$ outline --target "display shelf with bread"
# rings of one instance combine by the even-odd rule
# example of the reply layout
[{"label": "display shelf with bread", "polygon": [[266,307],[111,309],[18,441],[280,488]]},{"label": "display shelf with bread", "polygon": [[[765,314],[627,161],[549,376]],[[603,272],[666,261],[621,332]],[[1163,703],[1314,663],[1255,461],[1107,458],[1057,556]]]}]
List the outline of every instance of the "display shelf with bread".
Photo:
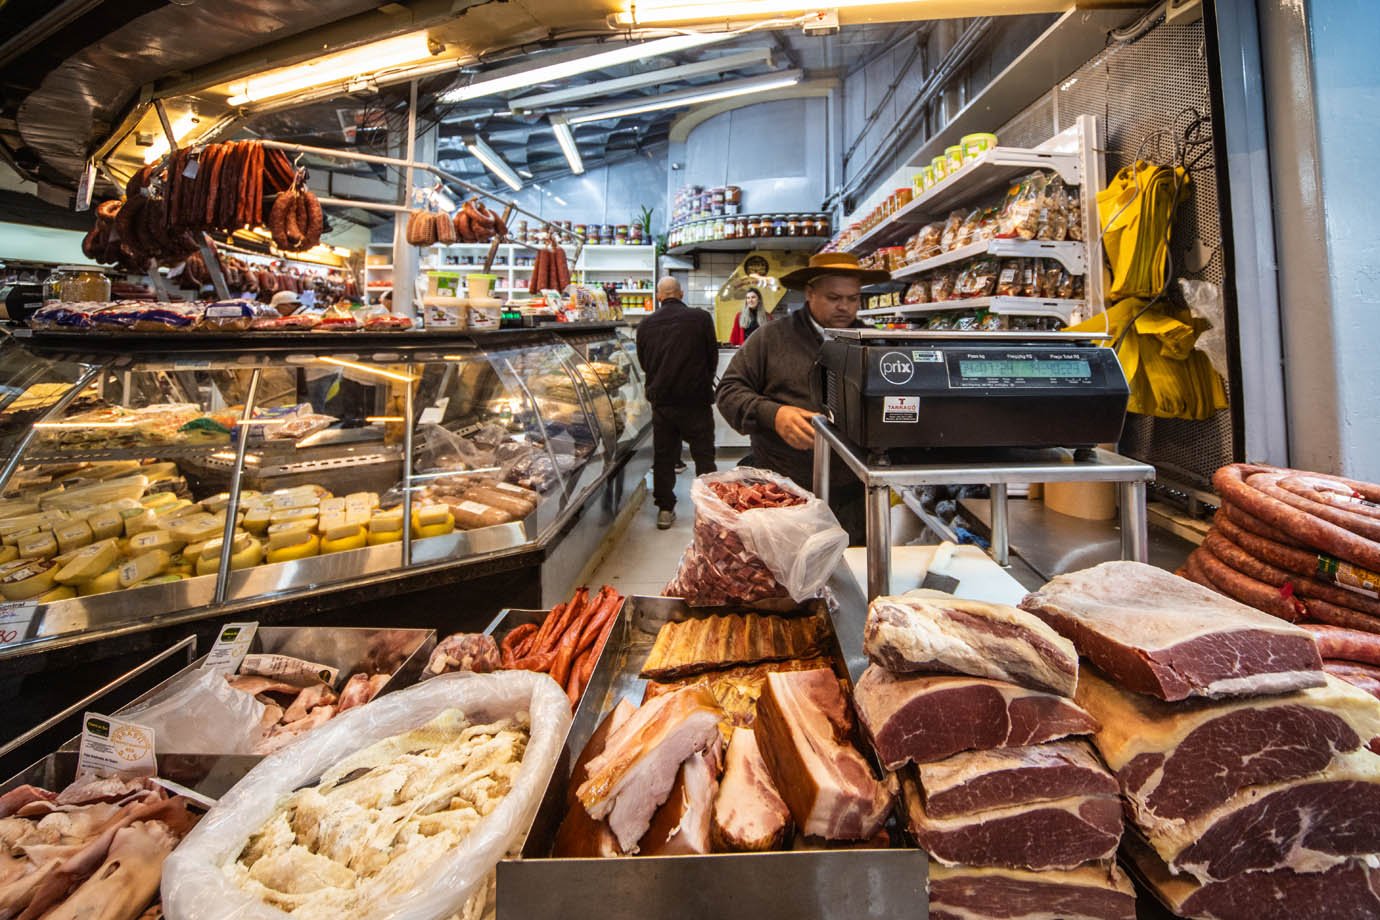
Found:
[{"label": "display shelf with bread", "polygon": [[558,329],[480,336],[372,337],[367,348],[329,337],[308,349],[300,341],[283,348],[197,343],[184,351],[130,346],[117,350],[110,341],[44,343],[41,336],[0,341],[1,386],[23,392],[0,408],[0,434],[14,447],[0,470],[0,596],[35,605],[27,629],[0,650],[5,659],[93,642],[108,634],[267,608],[289,610],[295,599],[349,603],[349,589],[367,581],[390,593],[406,593],[410,584],[464,577],[467,566],[482,564],[486,572],[535,567],[530,597],[567,588],[585,559],[547,563],[546,554],[562,543],[599,538],[572,525],[605,488],[617,493],[612,512],[623,503],[622,477],[640,478],[646,460],[635,455],[649,428],[640,378],[632,373],[627,341],[608,327],[577,329],[578,349]]}]

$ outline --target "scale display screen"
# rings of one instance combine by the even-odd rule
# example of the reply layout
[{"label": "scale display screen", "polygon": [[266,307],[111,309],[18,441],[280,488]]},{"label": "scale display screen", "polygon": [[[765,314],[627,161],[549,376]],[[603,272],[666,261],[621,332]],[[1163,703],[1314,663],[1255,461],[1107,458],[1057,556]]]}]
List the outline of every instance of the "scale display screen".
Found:
[{"label": "scale display screen", "polygon": [[1088,360],[1008,359],[963,360],[959,361],[961,377],[968,379],[1036,379],[1061,380],[1081,378],[1087,379],[1092,373]]}]

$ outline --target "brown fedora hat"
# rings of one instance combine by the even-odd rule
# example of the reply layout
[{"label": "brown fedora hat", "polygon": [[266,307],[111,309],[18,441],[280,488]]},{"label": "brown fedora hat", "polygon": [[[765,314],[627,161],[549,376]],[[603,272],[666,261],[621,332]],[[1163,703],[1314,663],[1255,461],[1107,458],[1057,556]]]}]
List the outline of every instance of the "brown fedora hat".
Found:
[{"label": "brown fedora hat", "polygon": [[841,252],[823,252],[812,256],[808,266],[791,272],[780,279],[782,286],[792,290],[801,290],[808,284],[818,278],[831,275],[858,278],[863,285],[875,284],[891,280],[889,271],[878,269],[863,269],[854,254]]}]

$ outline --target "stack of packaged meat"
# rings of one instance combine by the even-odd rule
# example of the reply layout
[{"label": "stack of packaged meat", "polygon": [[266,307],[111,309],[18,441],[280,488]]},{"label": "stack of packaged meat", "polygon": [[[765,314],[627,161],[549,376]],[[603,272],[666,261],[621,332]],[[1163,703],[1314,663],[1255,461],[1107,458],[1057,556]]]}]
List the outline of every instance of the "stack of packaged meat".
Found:
[{"label": "stack of packaged meat", "polygon": [[1117,782],[1083,737],[1099,730],[1098,721],[1073,699],[1080,680],[1076,648],[1038,618],[1014,607],[962,599],[937,591],[922,590],[872,601],[865,626],[864,646],[871,663],[858,682],[854,697],[862,724],[885,768],[899,772],[909,832],[931,858],[929,916],[941,920],[1006,917],[1135,920],[1135,891],[1114,860],[1124,830]]},{"label": "stack of packaged meat", "polygon": [[1203,543],[1190,556],[1180,574],[1233,599],[1291,622],[1323,625],[1306,627],[1318,637],[1325,670],[1373,694],[1380,695],[1380,552],[1380,485],[1292,470],[1237,463],[1219,470],[1213,480],[1223,502]]},{"label": "stack of packaged meat", "polygon": [[1140,563],[1114,562],[1058,577],[1020,604],[1074,644],[1093,667],[1084,667],[1074,699],[1098,722],[1092,741],[1117,778],[1130,824],[1122,844],[1122,860],[1175,915],[1223,920],[1269,920],[1299,917],[1362,918],[1380,916],[1380,759],[1367,748],[1380,733],[1380,701],[1324,672],[1315,637],[1306,630],[1243,605],[1188,580]]}]

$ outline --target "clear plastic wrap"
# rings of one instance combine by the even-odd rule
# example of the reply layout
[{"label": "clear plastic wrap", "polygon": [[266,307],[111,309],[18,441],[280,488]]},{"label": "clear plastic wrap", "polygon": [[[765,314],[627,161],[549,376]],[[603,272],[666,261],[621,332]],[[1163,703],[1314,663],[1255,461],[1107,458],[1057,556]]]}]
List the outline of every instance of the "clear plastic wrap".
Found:
[{"label": "clear plastic wrap", "polygon": [[691,606],[717,606],[786,598],[799,602],[817,596],[836,567],[849,540],[826,503],[787,478],[766,470],[740,466],[734,470],[697,477],[690,492],[695,508],[694,538],[682,558],[678,572],[666,589],[667,596],[683,597]]},{"label": "clear plastic wrap", "polygon": [[154,730],[157,748],[160,753],[216,754],[251,754],[262,733],[265,706],[252,695],[232,688],[222,672],[203,668],[191,673],[159,698],[122,712],[119,717]]},{"label": "clear plastic wrap", "polygon": [[454,674],[441,676],[342,714],[286,750],[267,757],[222,798],[165,862],[161,888],[165,916],[179,920],[289,920],[292,916],[242,889],[224,869],[240,855],[247,841],[274,815],[281,801],[293,791],[311,783],[340,761],[372,744],[418,728],[451,708],[464,712],[472,724],[491,722],[523,712],[530,714],[530,734],[518,780],[498,804],[461,842],[434,862],[429,883],[370,907],[369,920],[445,920],[456,914],[487,879],[497,863],[528,830],[563,747],[571,719],[569,702],[563,690],[548,675],[522,671],[506,671],[490,674]]}]

